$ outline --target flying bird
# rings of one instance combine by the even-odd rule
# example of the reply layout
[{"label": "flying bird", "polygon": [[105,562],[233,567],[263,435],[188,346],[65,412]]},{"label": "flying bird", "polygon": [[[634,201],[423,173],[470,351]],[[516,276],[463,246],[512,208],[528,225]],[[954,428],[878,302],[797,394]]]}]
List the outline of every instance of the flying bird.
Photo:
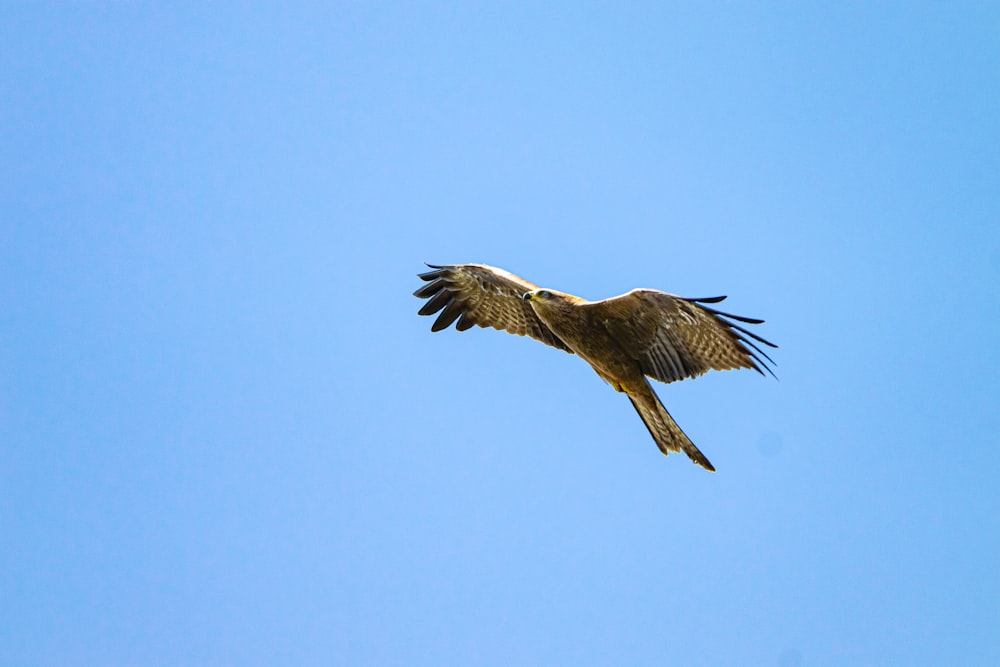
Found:
[{"label": "flying bird", "polygon": [[430,329],[437,332],[454,324],[460,332],[477,325],[532,337],[548,345],[579,356],[618,392],[626,393],[663,455],[682,450],[693,462],[712,472],[716,469],[675,422],[657,396],[647,378],[668,383],[702,375],[710,370],[750,369],[775,375],[766,362],[775,363],[754,341],[771,348],[777,346],[736,323],[761,324],[763,320],[742,317],[715,310],[705,305],[719,303],[727,297],[684,298],[653,289],[636,289],[616,297],[594,301],[538,286],[506,271],[482,264],[426,265],[433,270],[417,275],[426,282],[413,295],[427,300],[418,315],[440,313]]}]

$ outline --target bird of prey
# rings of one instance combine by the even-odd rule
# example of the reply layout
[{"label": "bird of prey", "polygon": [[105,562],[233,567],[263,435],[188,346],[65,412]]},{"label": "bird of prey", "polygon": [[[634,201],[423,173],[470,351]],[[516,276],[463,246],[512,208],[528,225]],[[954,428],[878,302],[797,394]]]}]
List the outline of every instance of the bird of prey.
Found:
[{"label": "bird of prey", "polygon": [[775,363],[754,341],[773,348],[777,346],[730,320],[757,325],[764,321],[720,312],[703,304],[716,304],[727,297],[684,298],[652,289],[636,289],[616,297],[594,301],[538,286],[506,271],[482,264],[426,265],[433,270],[418,275],[425,283],[413,295],[428,300],[418,312],[424,316],[440,313],[430,329],[438,332],[454,323],[459,332],[476,325],[528,336],[582,358],[618,392],[626,393],[663,455],[682,450],[693,462],[714,473],[713,465],[680,429],[657,396],[646,377],[668,383],[702,375],[708,371],[746,368],[775,375],[766,362]]}]

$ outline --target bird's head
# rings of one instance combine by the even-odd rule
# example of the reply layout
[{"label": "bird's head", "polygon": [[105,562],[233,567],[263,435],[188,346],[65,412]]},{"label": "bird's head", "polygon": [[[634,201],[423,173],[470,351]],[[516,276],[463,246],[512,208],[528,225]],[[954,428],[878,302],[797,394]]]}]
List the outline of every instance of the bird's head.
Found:
[{"label": "bird's head", "polygon": [[521,297],[530,304],[536,311],[541,310],[546,311],[554,309],[563,310],[569,309],[574,306],[586,303],[584,299],[568,294],[554,290],[548,289],[537,289],[526,292]]},{"label": "bird's head", "polygon": [[522,297],[525,301],[536,302],[552,301],[556,296],[549,290],[539,289],[526,292]]}]

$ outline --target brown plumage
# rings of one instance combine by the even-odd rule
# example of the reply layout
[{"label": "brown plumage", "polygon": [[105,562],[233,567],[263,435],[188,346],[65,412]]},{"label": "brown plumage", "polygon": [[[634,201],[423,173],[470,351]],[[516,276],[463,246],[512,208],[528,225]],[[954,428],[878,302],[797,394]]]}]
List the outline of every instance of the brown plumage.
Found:
[{"label": "brown plumage", "polygon": [[413,293],[428,300],[418,313],[427,316],[441,311],[431,329],[438,332],[454,323],[460,332],[476,325],[529,336],[554,347],[577,354],[618,391],[626,393],[663,454],[683,450],[692,461],[713,472],[712,464],[679,428],[656,395],[646,377],[669,383],[702,375],[708,371],[746,368],[774,374],[765,361],[774,362],[753,341],[772,347],[777,346],[731,321],[758,325],[764,321],[727,314],[702,305],[718,303],[726,297],[687,299],[651,289],[637,289],[620,296],[593,302],[568,294],[541,288],[506,271],[480,264],[429,266],[432,270],[418,276],[428,283]]}]

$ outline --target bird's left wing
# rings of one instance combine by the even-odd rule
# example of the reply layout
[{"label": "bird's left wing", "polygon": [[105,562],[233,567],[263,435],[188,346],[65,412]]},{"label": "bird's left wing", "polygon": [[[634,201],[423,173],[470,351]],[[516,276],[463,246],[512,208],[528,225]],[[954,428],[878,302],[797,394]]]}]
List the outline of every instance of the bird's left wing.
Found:
[{"label": "bird's left wing", "polygon": [[671,382],[699,376],[711,370],[724,370],[746,368],[774,374],[767,362],[774,362],[754,341],[770,347],[778,347],[730,320],[757,325],[764,321],[724,313],[702,305],[721,302],[725,297],[687,299],[655,290],[638,289],[621,296],[590,303],[584,307],[593,309],[616,341],[639,363],[645,375],[664,382]]},{"label": "bird's left wing", "polygon": [[488,265],[466,264],[437,266],[428,264],[432,270],[418,275],[428,283],[414,292],[415,296],[430,300],[417,312],[421,315],[430,315],[442,311],[433,324],[432,331],[440,331],[455,322],[456,330],[463,331],[474,325],[499,329],[518,335],[527,335],[549,345],[567,351],[572,352],[537,316],[529,303],[522,298],[525,293],[539,288],[535,285],[509,272]]}]

